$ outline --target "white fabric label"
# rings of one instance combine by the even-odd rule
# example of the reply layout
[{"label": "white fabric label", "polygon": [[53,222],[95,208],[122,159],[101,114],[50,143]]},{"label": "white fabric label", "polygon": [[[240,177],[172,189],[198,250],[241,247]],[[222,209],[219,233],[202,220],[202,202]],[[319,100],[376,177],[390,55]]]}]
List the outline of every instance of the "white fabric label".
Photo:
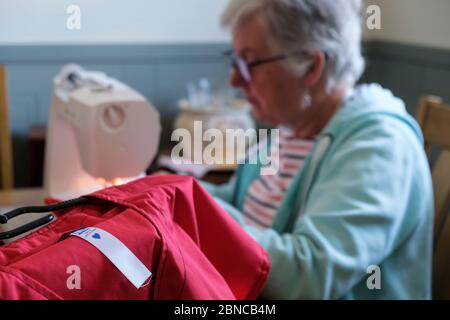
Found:
[{"label": "white fabric label", "polygon": [[79,237],[85,240],[94,246],[108,258],[131,283],[138,289],[142,287],[146,281],[146,280],[150,278],[152,274],[144,264],[118,239],[111,234],[101,229],[93,227],[89,227],[71,233],[71,235]]}]

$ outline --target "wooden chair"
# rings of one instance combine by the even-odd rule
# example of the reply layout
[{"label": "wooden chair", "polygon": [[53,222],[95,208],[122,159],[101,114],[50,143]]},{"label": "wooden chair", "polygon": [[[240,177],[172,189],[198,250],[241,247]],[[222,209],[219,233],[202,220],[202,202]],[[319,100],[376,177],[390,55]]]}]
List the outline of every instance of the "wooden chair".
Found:
[{"label": "wooden chair", "polygon": [[8,106],[7,97],[7,78],[6,69],[4,65],[0,65],[0,189],[12,189],[14,184],[13,179],[13,166],[12,155],[11,138],[9,126]]},{"label": "wooden chair", "polygon": [[434,193],[435,212],[434,233],[433,281],[433,297],[439,299],[450,299],[450,222],[448,218],[450,207],[450,105],[443,104],[441,99],[437,97],[428,96],[421,99],[418,111],[417,118],[425,137],[425,147],[428,155],[431,155],[431,146],[436,146],[440,149],[440,153],[436,163],[433,167],[432,174]]}]

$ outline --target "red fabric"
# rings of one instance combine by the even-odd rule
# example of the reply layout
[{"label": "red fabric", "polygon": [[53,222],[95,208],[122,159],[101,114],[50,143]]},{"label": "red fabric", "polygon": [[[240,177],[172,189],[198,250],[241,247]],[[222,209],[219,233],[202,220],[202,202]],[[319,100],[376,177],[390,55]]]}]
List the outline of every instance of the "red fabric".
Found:
[{"label": "red fabric", "polygon": [[[89,195],[92,199],[87,205],[76,207],[57,213],[58,220],[22,239],[0,248],[0,298],[5,299],[253,299],[257,297],[267,278],[270,266],[267,253],[225,212],[192,177],[168,175],[149,177],[121,186],[109,188]],[[125,244],[147,267],[153,274],[149,285],[136,289],[104,255],[88,242],[76,237],[61,238],[64,234],[89,226],[95,226],[111,233]],[[81,273],[81,289],[69,289],[66,282],[71,275],[66,269],[72,265],[79,265]]]}]

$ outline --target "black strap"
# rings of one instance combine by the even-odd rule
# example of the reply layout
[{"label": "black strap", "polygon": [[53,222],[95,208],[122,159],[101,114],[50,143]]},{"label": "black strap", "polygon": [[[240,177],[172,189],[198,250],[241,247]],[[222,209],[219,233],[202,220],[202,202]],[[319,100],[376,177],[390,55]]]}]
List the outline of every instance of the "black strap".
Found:
[{"label": "black strap", "polygon": [[29,223],[12,230],[0,233],[0,240],[3,240],[10,239],[22,234],[39,227],[44,225],[54,220],[54,215],[50,214]]},{"label": "black strap", "polygon": [[[6,224],[11,219],[20,215],[30,213],[46,213],[65,209],[79,205],[86,204],[89,200],[89,198],[85,197],[78,198],[49,205],[39,206],[30,206],[17,208],[1,215],[0,216],[0,224]],[[10,239],[24,233],[36,228],[50,222],[54,220],[54,216],[50,214],[15,229],[1,233],[0,234],[0,240]]]}]

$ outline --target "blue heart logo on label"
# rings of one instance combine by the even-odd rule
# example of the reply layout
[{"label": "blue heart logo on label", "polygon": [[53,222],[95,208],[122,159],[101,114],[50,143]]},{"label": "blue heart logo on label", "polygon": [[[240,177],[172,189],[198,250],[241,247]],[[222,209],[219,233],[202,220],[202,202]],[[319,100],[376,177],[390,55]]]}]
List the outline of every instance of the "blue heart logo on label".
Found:
[{"label": "blue heart logo on label", "polygon": [[101,238],[100,234],[96,233],[94,233],[92,237],[96,239],[101,239]]}]

